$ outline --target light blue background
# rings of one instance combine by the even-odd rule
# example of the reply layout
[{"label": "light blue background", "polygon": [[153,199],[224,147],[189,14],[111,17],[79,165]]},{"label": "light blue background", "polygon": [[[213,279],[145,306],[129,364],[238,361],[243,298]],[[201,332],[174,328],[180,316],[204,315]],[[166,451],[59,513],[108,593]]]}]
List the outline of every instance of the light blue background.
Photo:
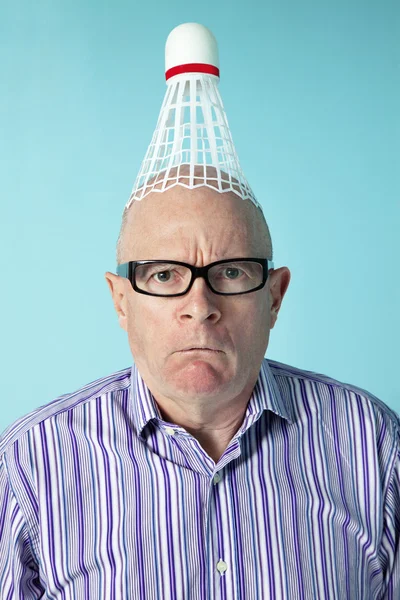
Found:
[{"label": "light blue background", "polygon": [[220,90],[242,167],[264,209],[273,237],[275,267],[288,266],[293,276],[266,354],[270,358],[363,387],[400,413],[399,354],[399,308],[400,208],[399,204],[400,6],[396,1],[275,2],[265,1],[139,2],[129,1],[2,1],[0,20],[1,91],[0,98],[1,220],[1,321],[2,385],[0,431],[20,416],[98,378],[129,366],[132,361],[126,335],[119,327],[104,275],[106,270],[115,271],[115,248],[122,212],[155,127],[165,90],[164,47],[169,31],[182,22],[197,21],[209,27],[219,42],[221,72]]}]

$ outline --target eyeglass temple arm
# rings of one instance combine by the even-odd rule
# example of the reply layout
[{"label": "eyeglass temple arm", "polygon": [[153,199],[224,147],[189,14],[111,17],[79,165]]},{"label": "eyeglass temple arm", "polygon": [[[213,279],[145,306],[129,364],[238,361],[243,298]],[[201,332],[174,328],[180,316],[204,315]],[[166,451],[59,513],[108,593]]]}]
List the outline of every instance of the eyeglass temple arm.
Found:
[{"label": "eyeglass temple arm", "polygon": [[117,269],[116,270],[118,275],[122,277],[128,277],[129,267],[129,263],[125,263],[123,264],[117,265]]}]

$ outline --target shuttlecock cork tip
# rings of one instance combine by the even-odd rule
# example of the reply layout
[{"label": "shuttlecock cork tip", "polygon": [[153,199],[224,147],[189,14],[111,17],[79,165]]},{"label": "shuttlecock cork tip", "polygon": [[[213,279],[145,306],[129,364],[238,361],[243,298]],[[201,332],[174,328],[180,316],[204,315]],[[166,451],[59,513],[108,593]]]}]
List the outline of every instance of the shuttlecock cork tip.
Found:
[{"label": "shuttlecock cork tip", "polygon": [[211,31],[203,25],[196,23],[185,23],[178,26],[171,31],[167,39],[165,49],[165,73],[167,81],[173,77],[185,73],[205,73],[215,76],[219,78],[219,62],[217,41]]}]

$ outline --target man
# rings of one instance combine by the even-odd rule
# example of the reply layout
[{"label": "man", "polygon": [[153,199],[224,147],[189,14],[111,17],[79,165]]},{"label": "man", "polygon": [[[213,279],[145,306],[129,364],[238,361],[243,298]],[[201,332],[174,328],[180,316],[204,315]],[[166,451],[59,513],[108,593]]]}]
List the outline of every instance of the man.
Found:
[{"label": "man", "polygon": [[[274,326],[282,301],[290,280],[290,270],[284,267],[268,274],[267,286],[251,294],[229,296],[217,295],[208,288],[204,278],[197,278],[188,293],[178,298],[151,297],[135,292],[129,280],[110,273],[106,274],[121,327],[127,331],[131,351],[141,376],[154,395],[165,421],[182,425],[201,445],[216,464],[242,422],[249,398],[256,382],[268,343],[270,329]],[[250,202],[244,201],[231,192],[222,195],[207,187],[190,190],[179,186],[167,192],[156,194],[132,205],[120,240],[118,262],[125,263],[133,259],[170,259],[201,267],[216,261],[241,257],[267,258],[271,255],[272,247],[268,228],[261,212]],[[216,169],[208,168],[210,175]]]},{"label": "man", "polygon": [[[0,438],[0,599],[22,598],[107,599],[279,599],[386,600],[400,598],[400,419],[386,405],[366,391],[317,374],[263,358],[290,280],[289,268],[270,269],[262,288],[258,263],[236,259],[272,259],[272,246],[268,227],[259,208],[233,194],[206,187],[187,189],[179,185],[163,193],[153,192],[126,211],[118,245],[118,263],[159,260],[164,262],[137,264],[134,280],[107,272],[106,277],[121,327],[127,332],[134,365],[63,396],[16,421]],[[213,292],[202,275],[194,279],[189,290],[191,271],[169,260],[201,268],[224,259],[207,272]]]}]

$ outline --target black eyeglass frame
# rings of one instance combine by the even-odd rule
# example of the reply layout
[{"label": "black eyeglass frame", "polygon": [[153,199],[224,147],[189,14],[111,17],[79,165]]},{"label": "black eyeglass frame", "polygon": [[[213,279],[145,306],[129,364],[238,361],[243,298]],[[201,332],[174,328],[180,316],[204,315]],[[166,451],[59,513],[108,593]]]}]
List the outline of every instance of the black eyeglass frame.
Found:
[{"label": "black eyeglass frame", "polygon": [[[264,287],[269,275],[269,271],[274,269],[274,264],[272,260],[261,258],[234,258],[217,261],[201,267],[196,267],[187,263],[168,259],[164,260],[147,260],[131,261],[118,265],[116,270],[118,275],[129,279],[134,290],[139,293],[146,295],[160,297],[173,297],[182,296],[189,292],[196,278],[200,277],[204,278],[209,289],[215,294],[228,296],[235,295],[240,295],[254,292]],[[137,265],[148,264],[153,263],[166,263],[184,266],[190,269],[191,273],[191,280],[186,290],[177,294],[155,294],[139,289],[136,284],[135,273]],[[231,263],[236,261],[245,262],[256,262],[262,265],[263,269],[263,279],[261,284],[255,288],[244,292],[227,293],[216,291],[212,286],[208,278],[208,270],[214,266],[225,263]]]}]

